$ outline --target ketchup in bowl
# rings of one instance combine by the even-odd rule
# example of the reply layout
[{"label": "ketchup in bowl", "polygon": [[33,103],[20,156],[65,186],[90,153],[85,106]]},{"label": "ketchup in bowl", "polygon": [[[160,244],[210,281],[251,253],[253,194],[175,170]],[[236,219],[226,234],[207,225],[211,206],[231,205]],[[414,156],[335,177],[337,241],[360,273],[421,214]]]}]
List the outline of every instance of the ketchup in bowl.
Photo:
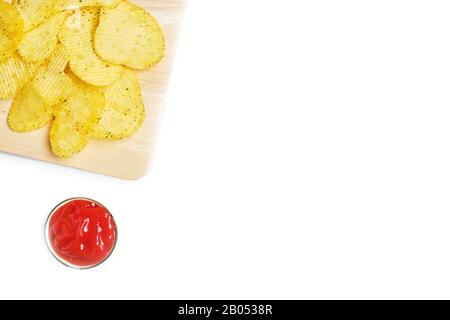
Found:
[{"label": "ketchup in bowl", "polygon": [[115,221],[109,211],[101,204],[93,200],[85,198],[73,198],[65,201],[56,207],[49,215],[45,228],[47,245],[52,253],[61,263],[74,268],[82,269],[94,267],[106,260],[112,252],[115,246],[117,238],[117,233]]}]

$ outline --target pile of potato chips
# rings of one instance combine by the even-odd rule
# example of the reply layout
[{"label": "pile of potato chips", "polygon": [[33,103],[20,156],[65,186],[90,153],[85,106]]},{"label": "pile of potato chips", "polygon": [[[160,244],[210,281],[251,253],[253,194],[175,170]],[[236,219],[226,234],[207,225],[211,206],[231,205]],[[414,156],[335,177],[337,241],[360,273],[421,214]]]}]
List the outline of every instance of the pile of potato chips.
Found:
[{"label": "pile of potato chips", "polygon": [[142,8],[126,0],[14,0],[10,3],[0,0],[0,99],[14,98],[8,116],[8,124],[12,131],[29,132],[51,124],[50,141],[52,151],[59,157],[68,158],[82,151],[91,139],[116,140],[129,137],[136,133],[144,122],[145,112],[139,82],[133,70],[145,70],[155,65],[163,58],[165,50],[164,35],[158,22]]}]

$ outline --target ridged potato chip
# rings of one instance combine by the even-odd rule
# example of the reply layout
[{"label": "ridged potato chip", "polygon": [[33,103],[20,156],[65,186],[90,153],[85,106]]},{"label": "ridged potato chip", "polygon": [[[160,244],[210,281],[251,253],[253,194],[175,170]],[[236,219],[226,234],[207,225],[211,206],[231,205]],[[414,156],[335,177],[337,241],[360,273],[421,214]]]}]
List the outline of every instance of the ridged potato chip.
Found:
[{"label": "ridged potato chip", "polygon": [[0,63],[6,60],[12,56],[17,48],[22,38],[23,34],[23,23],[22,19],[16,9],[10,4],[0,0]]},{"label": "ridged potato chip", "polygon": [[113,7],[118,5],[122,0],[56,0],[56,4],[55,7],[59,10],[75,10],[81,8],[90,6],[92,7],[96,6],[105,7]]},{"label": "ridged potato chip", "polygon": [[36,90],[50,105],[54,105],[60,103],[65,100],[70,93],[72,89],[72,80],[64,72],[58,73],[48,73],[47,70],[42,70],[42,72],[38,72],[35,79],[33,80],[33,84]]},{"label": "ridged potato chip", "polygon": [[70,158],[76,154],[84,150],[89,141],[86,135],[83,134],[72,127],[68,121],[72,121],[69,111],[65,107],[66,102],[57,107],[54,116],[54,120],[51,127],[50,136],[50,141],[52,152],[57,156],[61,158]]},{"label": "ridged potato chip", "polygon": [[94,44],[97,54],[103,59],[111,63],[124,65],[134,69],[142,70],[150,67],[156,64],[163,58],[165,51],[165,42],[162,30],[156,19],[154,18],[142,8],[127,1],[123,1],[115,8],[102,8],[101,12],[99,25],[96,31]]},{"label": "ridged potato chip", "polygon": [[0,64],[0,99],[4,99],[14,97],[18,90],[22,88],[29,80],[33,78],[39,66],[38,64],[25,62],[16,54]]},{"label": "ridged potato chip", "polygon": [[50,58],[48,62],[39,68],[34,79],[27,83],[24,87],[16,96],[10,109],[8,117],[8,125],[13,131],[20,132],[25,132],[39,129],[48,124],[52,120],[53,106],[62,102],[68,97],[71,92],[72,86],[72,80],[64,71],[68,63],[68,56],[63,46],[59,45]]},{"label": "ridged potato chip", "polygon": [[55,0],[14,0],[13,5],[18,11],[23,20],[24,24],[24,31],[26,32],[33,29],[49,18],[54,14],[55,10]]},{"label": "ridged potato chip", "polygon": [[139,81],[134,73],[130,70],[126,70],[121,78],[115,83],[105,89],[105,108],[102,114],[101,120],[92,133],[91,137],[96,139],[111,140],[123,139],[132,136],[139,130],[143,123],[145,118],[145,109],[141,94]]},{"label": "ridged potato chip", "polygon": [[48,58],[54,50],[58,41],[58,35],[65,20],[69,12],[60,12],[50,18],[35,29],[27,33],[23,38],[19,47],[19,53],[24,60],[32,62],[39,62]]},{"label": "ridged potato chip", "polygon": [[68,97],[72,89],[72,80],[64,71],[68,63],[68,56],[65,48],[60,45],[55,51],[47,64],[39,69],[35,77],[32,81],[32,83],[37,92],[42,96],[47,103],[53,106],[62,102]]},{"label": "ridged potato chip", "polygon": [[91,7],[75,12],[72,16],[68,17],[60,33],[59,38],[61,42],[65,47],[70,57],[69,65],[72,72],[82,80],[94,86],[107,86],[119,79],[123,71],[123,66],[109,64],[98,57],[93,47],[93,36],[98,24],[99,16],[99,9]]},{"label": "ridged potato chip", "polygon": [[31,82],[28,82],[18,93],[14,99],[8,115],[8,124],[11,130],[18,132],[26,132],[36,130],[48,124],[52,118],[52,109],[51,105],[47,103],[35,89]]},{"label": "ridged potato chip", "polygon": [[69,60],[69,56],[65,47],[58,43],[55,49],[55,50],[49,58],[48,67],[49,72],[51,72],[56,73],[65,71],[67,66],[68,66]]},{"label": "ridged potato chip", "polygon": [[94,127],[97,125],[104,108],[104,95],[101,89],[89,85],[73,77],[73,88],[71,93],[67,99],[62,103],[56,106],[54,113],[54,118],[50,132],[50,141],[52,150],[57,157],[68,158],[82,151],[86,146],[88,142],[88,138]]}]

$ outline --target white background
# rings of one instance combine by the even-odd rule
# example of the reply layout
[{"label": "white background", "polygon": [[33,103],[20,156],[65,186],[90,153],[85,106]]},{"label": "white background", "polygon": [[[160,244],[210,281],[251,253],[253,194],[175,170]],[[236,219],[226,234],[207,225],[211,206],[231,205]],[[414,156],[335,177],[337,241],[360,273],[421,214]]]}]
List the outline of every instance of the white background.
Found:
[{"label": "white background", "polygon": [[[162,299],[231,298],[450,298],[450,1],[378,0],[307,0],[191,0],[185,18],[156,154],[151,171],[144,179],[128,182],[0,153],[0,298],[158,298]],[[94,198],[108,206],[116,218],[121,236],[116,250],[108,262],[94,270],[76,271],[62,266],[48,254],[43,238],[43,227],[48,211],[62,199],[80,195]]]}]

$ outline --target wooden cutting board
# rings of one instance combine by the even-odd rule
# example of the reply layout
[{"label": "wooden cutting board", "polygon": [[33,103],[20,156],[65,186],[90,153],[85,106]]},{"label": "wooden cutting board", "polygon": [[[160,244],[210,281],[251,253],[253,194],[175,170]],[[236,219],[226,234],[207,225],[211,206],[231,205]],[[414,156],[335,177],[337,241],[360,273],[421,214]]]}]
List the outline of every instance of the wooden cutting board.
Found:
[{"label": "wooden cutting board", "polygon": [[157,128],[167,88],[175,51],[177,35],[186,0],[130,0],[146,9],[161,23],[165,34],[167,50],[165,58],[156,66],[150,70],[139,73],[143,97],[147,112],[146,120],[140,131],[134,136],[125,140],[114,142],[91,141],[84,151],[70,159],[62,160],[53,155],[50,148],[48,135],[49,127],[30,133],[15,133],[10,130],[7,124],[7,116],[11,100],[0,100],[0,151],[81,169],[125,179],[136,179],[143,176],[147,171],[155,143]]}]

